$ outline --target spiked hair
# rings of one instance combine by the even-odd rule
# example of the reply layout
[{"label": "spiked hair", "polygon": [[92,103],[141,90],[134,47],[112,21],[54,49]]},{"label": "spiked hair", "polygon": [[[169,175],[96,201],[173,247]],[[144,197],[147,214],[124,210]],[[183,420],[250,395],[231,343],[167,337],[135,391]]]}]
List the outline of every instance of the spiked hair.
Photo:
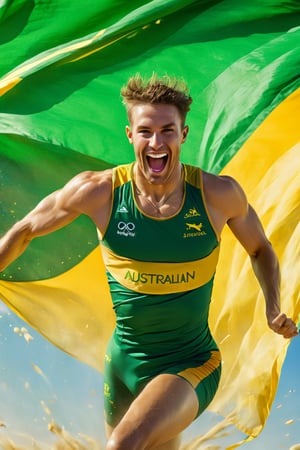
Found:
[{"label": "spiked hair", "polygon": [[154,73],[149,79],[145,79],[139,74],[137,74],[130,78],[125,86],[122,87],[121,91],[121,95],[123,98],[123,103],[126,108],[129,121],[131,117],[131,107],[138,104],[172,104],[177,108],[184,126],[187,113],[189,111],[192,100],[187,87],[184,81],[174,78],[168,76],[164,76],[160,78]]}]

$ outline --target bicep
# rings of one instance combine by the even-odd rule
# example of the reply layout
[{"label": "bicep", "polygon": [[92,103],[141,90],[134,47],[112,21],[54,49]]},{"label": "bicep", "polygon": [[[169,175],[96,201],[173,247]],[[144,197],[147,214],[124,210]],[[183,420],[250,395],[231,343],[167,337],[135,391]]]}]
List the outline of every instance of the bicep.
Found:
[{"label": "bicep", "polygon": [[23,219],[22,224],[27,230],[29,239],[47,234],[57,230],[67,225],[77,218],[81,214],[87,215],[94,221],[97,216],[97,212],[103,209],[103,205],[109,203],[111,188],[111,179],[110,172],[100,173],[87,171],[77,175],[72,179],[61,189],[54,192],[46,197]]},{"label": "bicep", "polygon": [[230,177],[221,177],[222,184],[221,189],[222,194],[220,208],[223,208],[223,213],[227,224],[237,239],[245,249],[250,256],[256,256],[262,249],[269,245],[267,238],[260,220],[252,206],[248,202],[247,196],[242,188],[237,181]]},{"label": "bicep", "polygon": [[265,246],[269,246],[269,242],[266,236],[262,225],[255,211],[251,205],[247,205],[247,208],[245,213],[229,219],[227,223],[229,227],[238,240],[242,245],[250,256],[254,256],[258,253],[261,248]]},{"label": "bicep", "polygon": [[64,194],[62,189],[54,192],[46,197],[23,219],[23,223],[27,225],[30,231],[30,238],[32,238],[50,233],[59,229],[65,226],[75,219],[79,214],[79,213],[68,208],[67,202],[64,202]]}]

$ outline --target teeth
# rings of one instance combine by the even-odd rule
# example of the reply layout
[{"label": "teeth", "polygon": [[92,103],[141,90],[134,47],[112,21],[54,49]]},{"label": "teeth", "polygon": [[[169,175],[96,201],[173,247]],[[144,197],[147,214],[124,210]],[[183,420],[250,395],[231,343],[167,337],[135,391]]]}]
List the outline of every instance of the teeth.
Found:
[{"label": "teeth", "polygon": [[151,158],[156,159],[162,158],[168,155],[166,154],[168,153],[164,153],[162,154],[148,154],[147,156]]}]

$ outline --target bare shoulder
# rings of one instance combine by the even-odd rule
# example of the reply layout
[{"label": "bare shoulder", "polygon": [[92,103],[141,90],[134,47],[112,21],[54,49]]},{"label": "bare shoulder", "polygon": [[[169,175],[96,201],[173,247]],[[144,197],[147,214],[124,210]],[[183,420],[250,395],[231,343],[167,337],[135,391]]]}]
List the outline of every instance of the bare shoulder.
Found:
[{"label": "bare shoulder", "polygon": [[211,192],[216,195],[228,195],[244,193],[240,185],[233,177],[226,175],[217,175],[203,171],[203,180],[204,186],[206,190]]},{"label": "bare shoulder", "polygon": [[216,217],[217,222],[219,222],[223,225],[233,218],[246,216],[248,211],[248,202],[245,193],[239,183],[232,177],[223,175],[221,176],[215,175],[207,172],[203,172],[203,187],[207,206],[213,217]]},{"label": "bare shoulder", "polygon": [[65,186],[66,189],[71,189],[79,190],[83,189],[87,191],[101,188],[102,189],[111,189],[112,172],[112,168],[104,171],[85,171],[78,174],[73,177]]},{"label": "bare shoulder", "polygon": [[110,169],[103,171],[85,171],[80,173],[75,176],[61,189],[60,193],[61,199],[64,205],[69,205],[70,208],[82,213],[90,215],[90,213],[94,210],[96,203],[98,208],[104,205],[108,200],[109,202],[111,196],[112,176],[112,170]]}]

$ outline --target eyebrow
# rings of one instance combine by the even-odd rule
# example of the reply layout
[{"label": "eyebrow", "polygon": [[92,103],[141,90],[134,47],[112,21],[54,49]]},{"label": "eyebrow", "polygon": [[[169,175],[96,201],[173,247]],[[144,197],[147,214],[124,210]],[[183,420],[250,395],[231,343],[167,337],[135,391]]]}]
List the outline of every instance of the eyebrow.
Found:
[{"label": "eyebrow", "polygon": [[[175,123],[173,122],[170,123],[162,125],[161,129],[162,128],[163,129],[173,127],[175,126]],[[136,128],[139,129],[149,129],[152,127],[145,125],[140,125]]]},{"label": "eyebrow", "polygon": [[175,124],[176,123],[173,122],[169,123],[165,125],[164,124],[162,128],[167,128],[175,126]]}]

